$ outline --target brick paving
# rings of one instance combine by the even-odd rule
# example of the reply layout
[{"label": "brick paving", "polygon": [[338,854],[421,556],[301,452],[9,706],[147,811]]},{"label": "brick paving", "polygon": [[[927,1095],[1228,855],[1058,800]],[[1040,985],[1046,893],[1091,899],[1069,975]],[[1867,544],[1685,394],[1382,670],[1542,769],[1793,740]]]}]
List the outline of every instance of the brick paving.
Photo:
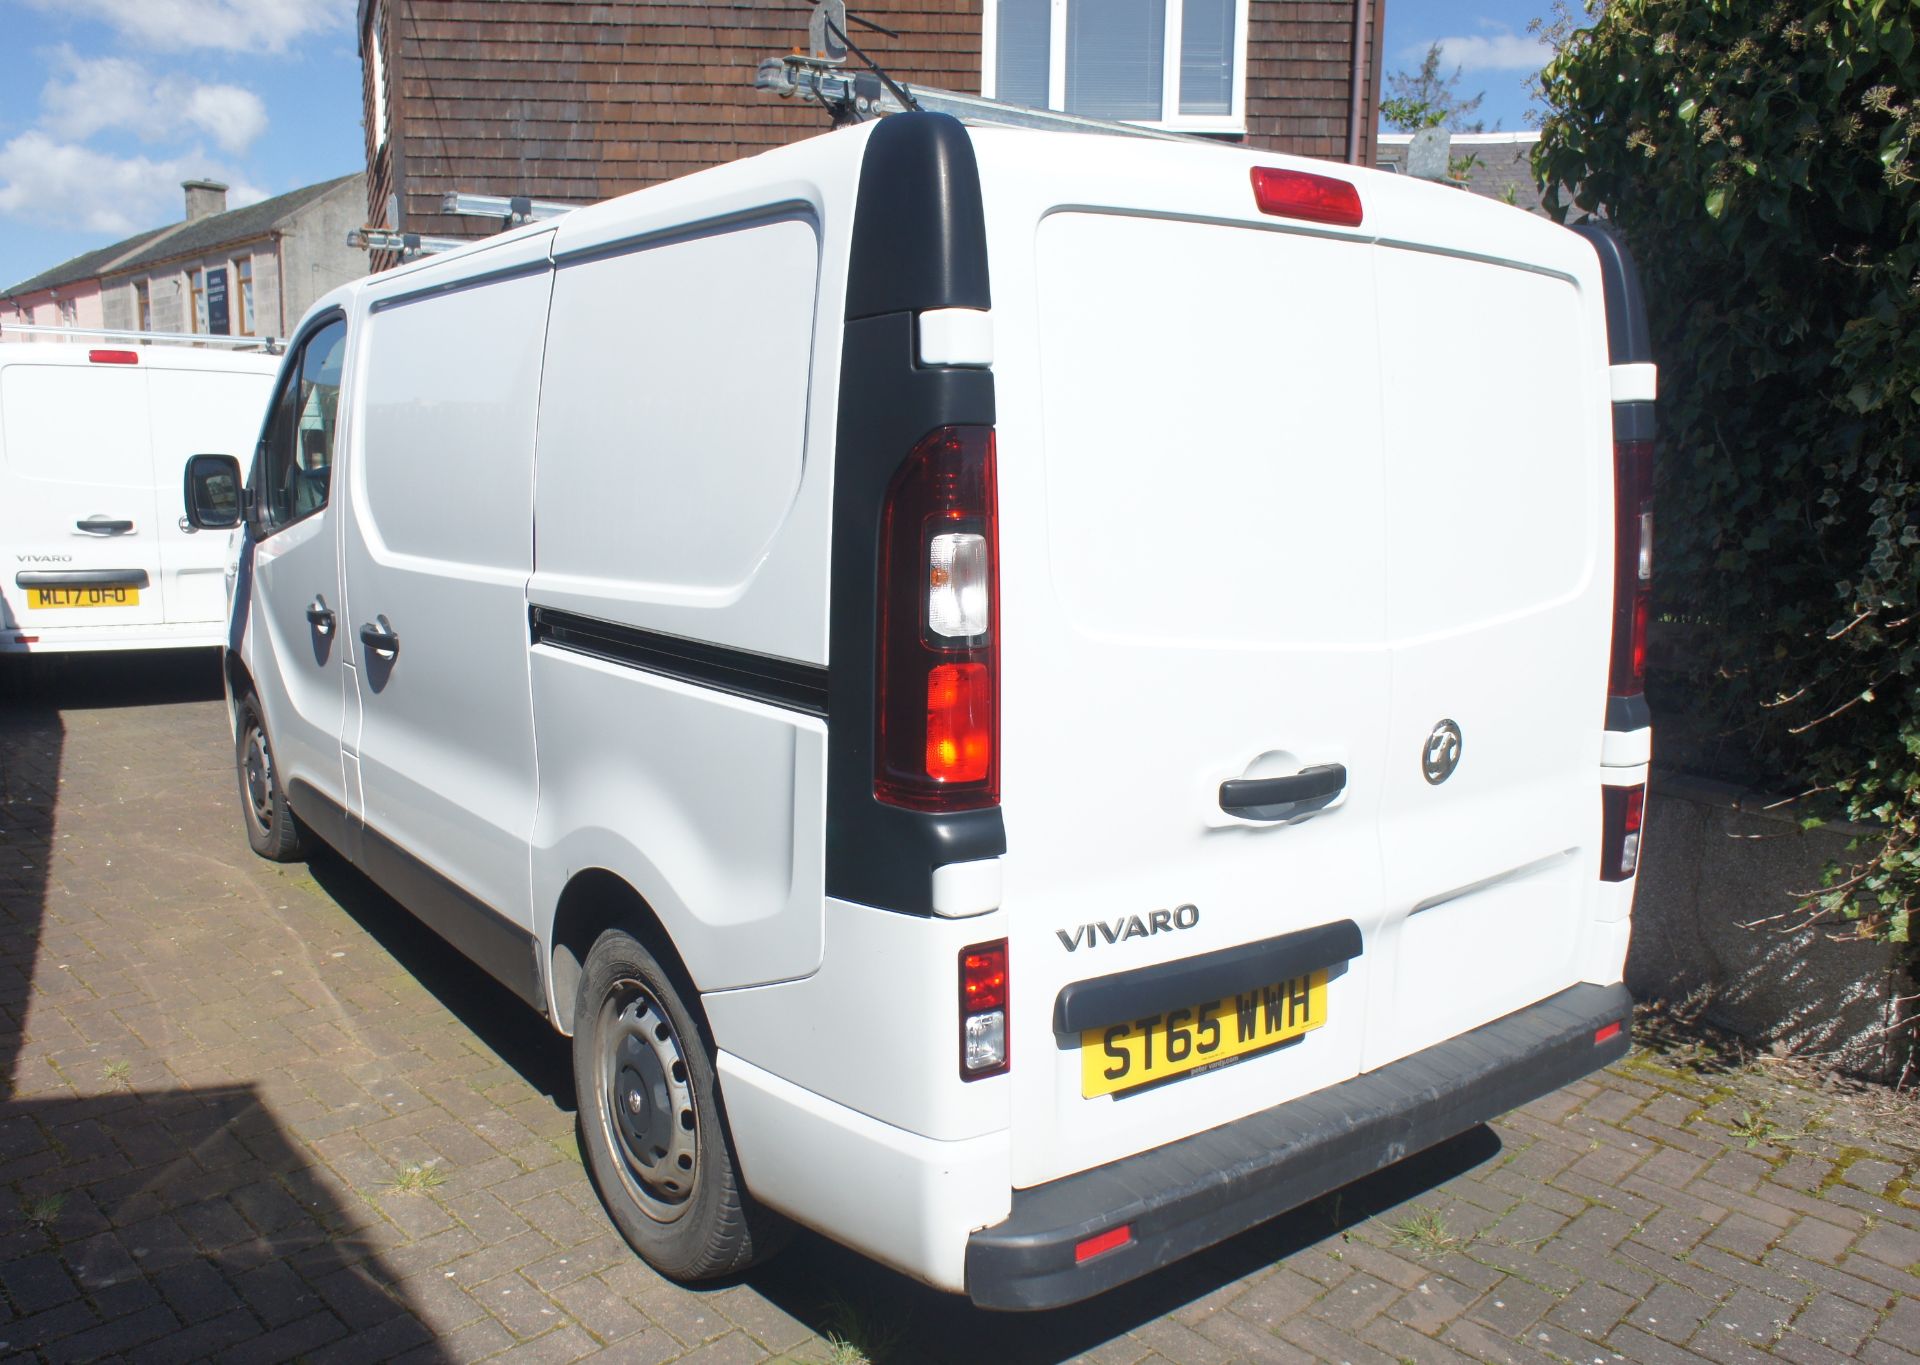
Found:
[{"label": "brick paving", "polygon": [[655,1277],[613,1236],[578,1161],[566,1049],[541,1022],[331,856],[283,869],[252,858],[241,835],[217,676],[204,658],[75,661],[0,707],[0,1355],[50,1360],[415,1361],[869,1361],[1328,1362],[1790,1362],[1920,1365],[1920,1195],[1914,1156],[1847,1096],[1720,1064],[1700,1048],[1654,1048],[1435,1151],[1092,1303],[1038,1317],[981,1314],[803,1233],[779,1260],[735,1283],[692,1293]]}]

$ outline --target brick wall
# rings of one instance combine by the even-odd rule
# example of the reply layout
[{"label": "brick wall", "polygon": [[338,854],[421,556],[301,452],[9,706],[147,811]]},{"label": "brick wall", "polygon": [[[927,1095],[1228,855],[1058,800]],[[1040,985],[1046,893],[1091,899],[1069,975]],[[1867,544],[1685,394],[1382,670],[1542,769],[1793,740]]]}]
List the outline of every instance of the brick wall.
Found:
[{"label": "brick wall", "polygon": [[[371,60],[365,60],[369,222],[432,235],[471,237],[496,230],[489,221],[441,216],[440,199],[450,189],[588,203],[815,134],[828,126],[821,110],[757,93],[751,84],[758,61],[803,44],[811,5],[805,0],[701,0],[695,3],[510,0],[361,0],[362,58],[370,51],[369,23],[377,16],[384,30],[389,142],[376,146]],[[1355,0],[1252,0],[1248,40],[1248,142],[1276,150],[1337,159],[1345,157]],[[861,0],[857,12],[900,33],[897,39],[854,29],[853,38],[903,80],[965,91],[979,90],[982,0]],[[1373,99],[1365,105],[1362,164],[1372,161]],[[399,224],[386,222],[386,201],[397,185],[403,187]],[[1377,61],[1368,32],[1365,68],[1377,86]]]}]

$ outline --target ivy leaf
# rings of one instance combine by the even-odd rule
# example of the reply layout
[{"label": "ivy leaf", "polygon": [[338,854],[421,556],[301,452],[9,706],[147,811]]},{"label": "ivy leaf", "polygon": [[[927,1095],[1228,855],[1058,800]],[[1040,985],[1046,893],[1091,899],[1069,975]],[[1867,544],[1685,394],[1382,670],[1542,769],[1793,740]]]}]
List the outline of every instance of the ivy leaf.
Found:
[{"label": "ivy leaf", "polygon": [[1716,220],[1721,219],[1725,211],[1727,196],[1727,192],[1725,186],[1716,186],[1707,193],[1705,200],[1705,209],[1709,216]]}]

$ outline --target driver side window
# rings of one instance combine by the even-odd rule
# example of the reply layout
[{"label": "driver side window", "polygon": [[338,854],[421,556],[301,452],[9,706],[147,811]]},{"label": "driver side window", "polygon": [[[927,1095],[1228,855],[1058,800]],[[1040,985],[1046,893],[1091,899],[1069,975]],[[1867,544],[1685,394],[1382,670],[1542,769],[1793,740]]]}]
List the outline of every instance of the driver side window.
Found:
[{"label": "driver side window", "polygon": [[336,431],[341,374],[345,356],[345,320],[334,320],[308,338],[277,399],[265,440],[257,490],[263,533],[268,534],[321,510],[327,504]]}]

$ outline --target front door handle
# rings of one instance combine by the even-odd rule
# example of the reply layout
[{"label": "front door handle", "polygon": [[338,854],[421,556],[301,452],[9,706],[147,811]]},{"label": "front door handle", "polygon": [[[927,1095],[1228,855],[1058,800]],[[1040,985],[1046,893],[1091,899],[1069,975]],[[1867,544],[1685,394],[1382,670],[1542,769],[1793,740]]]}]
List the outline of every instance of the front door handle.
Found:
[{"label": "front door handle", "polygon": [[374,653],[386,659],[391,659],[397,656],[400,642],[398,634],[392,630],[385,616],[377,616],[375,624],[364,624],[359,631],[359,637],[363,645]]},{"label": "front door handle", "polygon": [[1347,770],[1342,764],[1326,764],[1308,767],[1293,775],[1270,778],[1228,780],[1219,786],[1219,803],[1222,811],[1240,818],[1256,821],[1283,821],[1318,810],[1332,803],[1343,792],[1347,782]]},{"label": "front door handle", "polygon": [[86,533],[98,535],[119,535],[133,532],[134,522],[128,519],[118,519],[99,516],[92,516],[75,522],[76,529]]},{"label": "front door handle", "polygon": [[323,636],[330,636],[335,626],[335,614],[326,606],[322,597],[317,596],[306,610],[306,618],[314,629]]}]

